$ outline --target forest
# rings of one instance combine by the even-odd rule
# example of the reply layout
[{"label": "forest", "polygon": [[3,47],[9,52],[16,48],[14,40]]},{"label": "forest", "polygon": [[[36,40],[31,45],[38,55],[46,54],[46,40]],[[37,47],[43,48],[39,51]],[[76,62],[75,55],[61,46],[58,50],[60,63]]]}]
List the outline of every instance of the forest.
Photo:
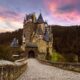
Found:
[{"label": "forest", "polygon": [[22,35],[23,31],[24,30],[21,29],[11,32],[0,33],[0,45],[10,45],[13,39],[16,38],[19,40],[19,45],[23,44],[22,43]]},{"label": "forest", "polygon": [[[65,57],[63,58],[67,58],[69,61],[73,62],[71,61],[75,61],[73,60],[75,55],[77,57],[79,58],[79,63],[80,61],[80,26],[65,26],[67,27],[63,26],[51,25],[50,27],[52,28],[53,38],[53,49],[54,49],[59,53]],[[0,45],[10,45],[13,39],[13,38],[17,38],[19,41],[19,45],[23,44],[22,43],[22,35],[23,31],[24,30],[21,29],[17,30],[13,32],[0,33]]]},{"label": "forest", "polygon": [[[20,50],[20,46],[22,43],[22,35],[23,31],[24,30],[20,29],[13,32],[10,32],[0,33],[0,59],[3,59],[12,61],[16,60],[15,59],[11,57],[15,54],[17,55],[19,52],[19,54],[22,53],[21,48]],[[19,47],[15,49],[11,47],[10,46],[14,38],[17,38],[19,42]],[[20,58],[20,57],[19,56],[19,58]],[[17,58],[16,57],[16,59],[17,59]]]},{"label": "forest", "polygon": [[80,26],[65,26],[67,27],[63,26],[50,26],[52,27],[53,39],[53,48],[58,52],[63,55],[63,56],[68,57],[68,58],[71,62],[72,58],[71,59],[72,55],[74,58],[74,55],[78,57],[80,62]]}]

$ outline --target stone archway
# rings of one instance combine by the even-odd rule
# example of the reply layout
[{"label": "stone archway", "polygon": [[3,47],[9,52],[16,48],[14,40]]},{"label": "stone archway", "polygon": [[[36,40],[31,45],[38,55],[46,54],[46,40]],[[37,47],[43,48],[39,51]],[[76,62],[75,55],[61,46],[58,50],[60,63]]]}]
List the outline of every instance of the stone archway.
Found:
[{"label": "stone archway", "polygon": [[35,52],[32,50],[31,49],[28,53],[28,58],[35,58],[36,56]]}]

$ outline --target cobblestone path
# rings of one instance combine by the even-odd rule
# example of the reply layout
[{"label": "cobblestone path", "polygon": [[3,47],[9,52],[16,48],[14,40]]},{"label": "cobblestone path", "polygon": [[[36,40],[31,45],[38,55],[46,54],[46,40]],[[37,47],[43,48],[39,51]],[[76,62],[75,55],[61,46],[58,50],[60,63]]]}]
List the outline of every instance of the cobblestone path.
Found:
[{"label": "cobblestone path", "polygon": [[27,70],[16,80],[80,80],[80,73],[73,72],[64,70],[51,66],[45,65],[40,63],[35,59],[29,59],[27,60],[28,62],[28,66]]}]

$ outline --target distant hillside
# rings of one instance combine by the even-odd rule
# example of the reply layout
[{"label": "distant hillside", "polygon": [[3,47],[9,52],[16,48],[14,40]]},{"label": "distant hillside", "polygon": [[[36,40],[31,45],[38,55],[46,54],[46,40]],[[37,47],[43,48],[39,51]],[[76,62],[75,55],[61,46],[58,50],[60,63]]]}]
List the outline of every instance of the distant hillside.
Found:
[{"label": "distant hillside", "polygon": [[64,27],[60,26],[50,26],[52,27],[53,37],[53,46],[56,50],[57,51],[63,54],[70,54],[68,55],[72,54],[76,54],[80,56],[80,26],[74,26],[66,27],[62,26]]},{"label": "distant hillside", "polygon": [[[76,54],[80,56],[80,26],[72,26],[68,27],[62,26],[50,26],[52,27],[53,39],[53,46],[55,50],[62,54]],[[20,46],[22,43],[22,36],[23,30],[21,29],[18,30],[13,32],[0,33],[0,45],[3,44],[1,45],[6,44],[10,44],[12,42],[13,38],[15,38],[16,37],[19,41]]]},{"label": "distant hillside", "polygon": [[20,46],[22,42],[22,35],[23,31],[24,30],[20,29],[13,32],[10,32],[0,33],[0,45],[4,45],[9,44],[12,42],[13,38],[17,38],[19,41]]}]

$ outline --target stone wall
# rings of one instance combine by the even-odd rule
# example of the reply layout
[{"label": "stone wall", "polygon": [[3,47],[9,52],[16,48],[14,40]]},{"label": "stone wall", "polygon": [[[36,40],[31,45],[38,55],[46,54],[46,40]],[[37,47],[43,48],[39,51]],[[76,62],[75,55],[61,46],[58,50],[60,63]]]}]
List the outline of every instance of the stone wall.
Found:
[{"label": "stone wall", "polygon": [[26,70],[27,64],[28,63],[23,63],[25,64],[18,65],[14,64],[14,66],[10,65],[0,65],[0,80],[15,80]]},{"label": "stone wall", "polygon": [[71,63],[59,62],[53,62],[45,60],[39,59],[38,57],[39,62],[41,62],[41,63],[53,66],[63,69],[72,71],[79,72],[80,74],[80,63]]},{"label": "stone wall", "polygon": [[33,35],[34,27],[34,23],[30,22],[29,22],[24,26],[23,33],[24,34],[26,39],[26,43],[30,41],[31,39],[32,33]]}]

